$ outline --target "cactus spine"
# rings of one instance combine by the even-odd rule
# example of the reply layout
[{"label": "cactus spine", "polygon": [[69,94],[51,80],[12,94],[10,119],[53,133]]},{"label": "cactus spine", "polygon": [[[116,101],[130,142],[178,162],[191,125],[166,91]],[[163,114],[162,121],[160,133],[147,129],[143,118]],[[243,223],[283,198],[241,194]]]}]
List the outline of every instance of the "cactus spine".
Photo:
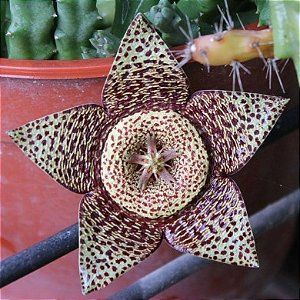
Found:
[{"label": "cactus spine", "polygon": [[16,59],[49,59],[55,51],[55,47],[51,32],[54,24],[55,12],[53,5],[52,0],[10,0],[9,5],[11,16],[11,21],[6,33],[6,42],[8,50],[8,57]]}]

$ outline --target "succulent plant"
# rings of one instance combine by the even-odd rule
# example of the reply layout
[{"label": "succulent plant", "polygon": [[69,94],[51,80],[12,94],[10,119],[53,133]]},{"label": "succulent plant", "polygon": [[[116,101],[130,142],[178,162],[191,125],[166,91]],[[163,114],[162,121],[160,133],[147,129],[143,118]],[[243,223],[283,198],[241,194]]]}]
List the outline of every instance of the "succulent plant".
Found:
[{"label": "succulent plant", "polygon": [[199,33],[199,29],[197,25],[190,20],[185,14],[180,11],[176,4],[172,4],[167,0],[160,0],[158,4],[152,7],[149,12],[145,13],[145,15],[150,22],[154,25],[156,29],[160,31],[163,39],[168,45],[178,45],[186,43],[187,39],[183,31],[188,32],[190,27],[192,37],[196,37]]},{"label": "succulent plant", "polygon": [[58,59],[81,59],[81,47],[87,47],[90,45],[89,40],[94,31],[101,28],[101,18],[96,7],[96,1],[86,0],[57,0],[57,13],[58,17],[57,26],[54,35],[57,51]]},{"label": "succulent plant", "polygon": [[13,130],[9,134],[26,155],[58,182],[73,192],[85,194],[80,204],[79,215],[80,242],[79,267],[83,294],[102,288],[151,254],[165,237],[171,246],[180,251],[226,263],[257,268],[258,262],[254,240],[241,192],[230,176],[243,167],[254,154],[274,125],[288,100],[278,97],[250,93],[218,91],[198,91],[190,97],[186,76],[164,42],[142,15],[138,15],[125,34],[104,87],[102,98],[103,107],[94,104],[79,106],[38,119]]},{"label": "succulent plant", "polygon": [[299,40],[299,30],[300,12],[300,8],[299,1],[269,1],[265,3],[265,6],[269,5],[271,24],[273,29],[274,49],[274,53],[276,58],[281,59],[292,58],[297,72],[298,78],[299,83],[300,81],[300,63]]},{"label": "succulent plant", "polygon": [[[19,59],[69,59],[92,58],[115,55],[126,29],[136,14],[142,12],[156,28],[166,43],[170,46],[188,43],[186,49],[183,53],[184,58],[182,64],[192,58],[205,65],[233,65],[233,75],[239,83],[240,89],[243,90],[240,78],[240,68],[247,72],[242,62],[257,57],[263,58],[271,79],[271,71],[275,71],[277,78],[281,81],[276,63],[277,59],[293,58],[300,81],[299,50],[299,31],[298,27],[300,13],[297,1],[246,0],[242,1],[230,0],[125,0],[43,0],[39,1],[31,0],[1,0],[1,56]],[[233,28],[242,27],[240,20],[246,25],[259,20],[259,25],[269,25],[273,28],[262,32],[254,32],[250,30],[237,31]],[[101,40],[101,47],[94,43],[97,38]]]},{"label": "succulent plant", "polygon": [[118,49],[120,43],[120,39],[113,35],[110,31],[110,30],[105,29],[103,30],[97,30],[89,40],[91,44],[94,48],[82,47],[81,46],[82,54],[83,58],[88,59],[88,58],[105,57],[114,56],[116,53]]},{"label": "succulent plant", "polygon": [[5,33],[6,39],[8,57],[18,59],[49,59],[56,51],[55,45],[53,40],[51,37],[51,33],[54,23],[54,21],[57,16],[55,12],[52,0],[40,0],[42,1],[30,0],[26,1],[22,0],[11,0],[5,4],[10,6],[7,12],[8,6],[6,6],[6,15],[10,14],[9,25]]}]

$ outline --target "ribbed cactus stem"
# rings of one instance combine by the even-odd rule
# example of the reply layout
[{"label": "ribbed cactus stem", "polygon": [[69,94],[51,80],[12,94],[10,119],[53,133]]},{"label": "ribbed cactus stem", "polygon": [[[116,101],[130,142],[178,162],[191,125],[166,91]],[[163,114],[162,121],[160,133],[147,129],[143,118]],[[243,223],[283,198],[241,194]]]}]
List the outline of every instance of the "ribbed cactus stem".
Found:
[{"label": "ribbed cactus stem", "polygon": [[9,4],[8,0],[4,0],[0,1],[0,29],[1,39],[0,56],[3,57],[7,57],[6,38],[7,29],[9,25],[10,21],[10,15]]},{"label": "ribbed cactus stem", "polygon": [[10,24],[5,35],[8,49],[8,57],[16,59],[47,59],[51,57],[55,48],[52,35],[54,20],[53,16],[55,13],[52,0],[10,0],[9,3],[10,7],[11,19]]},{"label": "ribbed cactus stem", "polygon": [[58,0],[57,4],[58,22],[54,37],[58,51],[58,59],[81,59],[81,47],[89,47],[90,45],[89,40],[95,30],[99,29],[101,26],[101,18],[98,13],[96,6],[96,0]]},{"label": "ribbed cactus stem", "polygon": [[160,0],[158,4],[152,7],[145,15],[150,22],[159,30],[164,41],[170,46],[175,45],[183,44],[186,40],[184,33],[179,29],[181,28],[186,31],[191,31],[188,33],[194,36],[194,37],[198,35],[198,27],[194,23],[190,23],[189,19],[182,13],[174,3],[172,4],[167,0]]}]

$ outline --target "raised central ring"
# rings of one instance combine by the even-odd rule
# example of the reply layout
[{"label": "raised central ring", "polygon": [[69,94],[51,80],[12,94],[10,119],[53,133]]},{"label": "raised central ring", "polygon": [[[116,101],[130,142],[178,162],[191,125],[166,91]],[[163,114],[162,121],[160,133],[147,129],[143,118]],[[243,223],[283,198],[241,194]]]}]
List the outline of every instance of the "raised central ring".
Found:
[{"label": "raised central ring", "polygon": [[[207,151],[201,137],[195,127],[184,117],[173,111],[151,111],[149,112],[139,112],[124,118],[111,130],[106,141],[102,155],[101,176],[105,187],[112,199],[122,207],[141,216],[153,219],[172,215],[186,206],[200,192],[206,181],[208,174],[209,163]],[[147,184],[142,188],[139,183],[144,169],[137,164],[131,162],[132,157],[136,154],[146,155],[149,136],[155,138],[156,147],[160,153],[170,153],[170,149],[176,152],[167,163],[167,171],[173,180],[166,180],[152,176],[147,180]]]}]

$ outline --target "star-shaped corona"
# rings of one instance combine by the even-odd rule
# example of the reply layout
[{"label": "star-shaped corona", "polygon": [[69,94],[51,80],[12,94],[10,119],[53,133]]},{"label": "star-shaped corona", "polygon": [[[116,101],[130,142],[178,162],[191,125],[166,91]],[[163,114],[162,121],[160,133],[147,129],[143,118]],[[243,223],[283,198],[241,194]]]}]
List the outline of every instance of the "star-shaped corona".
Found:
[{"label": "star-shaped corona", "polygon": [[174,178],[169,172],[167,168],[171,168],[171,166],[167,163],[171,160],[178,156],[176,150],[172,149],[164,151],[160,150],[159,152],[157,149],[156,141],[155,137],[149,134],[147,141],[147,154],[138,154],[136,153],[132,155],[128,162],[131,163],[141,165],[141,170],[142,174],[141,174],[139,179],[138,186],[142,191],[144,190],[151,177],[154,176],[157,181],[160,179],[170,183],[175,182]]},{"label": "star-shaped corona", "polygon": [[106,81],[102,95],[102,105],[91,104],[76,107],[35,120],[9,132],[10,136],[28,157],[55,180],[71,191],[84,194],[79,207],[79,269],[83,294],[102,288],[151,254],[160,244],[163,238],[177,250],[220,262],[250,267],[258,267],[258,261],[254,239],[241,191],[229,176],[241,169],[255,153],[273,127],[288,101],[280,97],[249,93],[213,90],[197,92],[189,96],[187,79],[182,69],[177,68],[178,63],[160,37],[142,15],[138,15],[127,30]]}]

